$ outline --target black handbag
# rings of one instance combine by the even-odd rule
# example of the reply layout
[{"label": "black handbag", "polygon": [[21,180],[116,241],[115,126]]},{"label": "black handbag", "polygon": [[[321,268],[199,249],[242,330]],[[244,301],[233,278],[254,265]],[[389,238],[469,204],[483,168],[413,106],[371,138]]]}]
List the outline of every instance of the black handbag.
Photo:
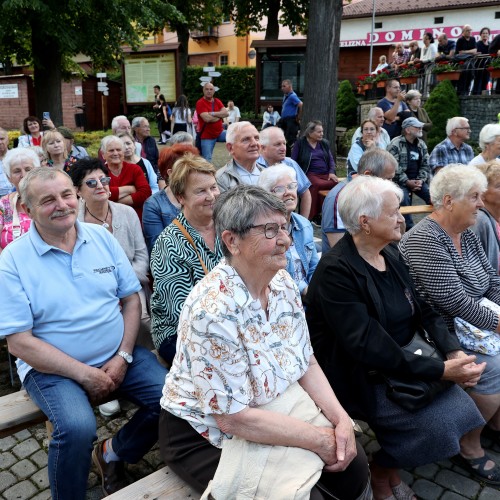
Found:
[{"label": "black handbag", "polygon": [[[433,381],[428,381],[420,380],[410,377],[402,377],[382,375],[387,386],[386,392],[387,398],[408,411],[413,412],[420,410],[432,402],[436,395],[450,388],[454,383],[450,381],[441,380]],[[423,356],[439,359],[444,361],[444,358],[426,332],[423,330],[416,332],[410,343],[402,347],[404,351]]]}]

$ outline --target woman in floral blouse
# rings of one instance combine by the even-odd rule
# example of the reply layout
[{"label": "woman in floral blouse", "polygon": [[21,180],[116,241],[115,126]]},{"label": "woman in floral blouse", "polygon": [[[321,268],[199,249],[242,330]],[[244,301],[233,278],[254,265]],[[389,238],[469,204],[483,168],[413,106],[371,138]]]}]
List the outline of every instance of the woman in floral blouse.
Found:
[{"label": "woman in floral blouse", "polygon": [[[298,289],[286,270],[286,252],[290,243],[287,228],[285,204],[274,195],[254,186],[242,185],[222,194],[216,204],[214,214],[217,236],[222,240],[225,259],[194,287],[186,300],[179,319],[177,352],[164,386],[160,424],[160,448],[165,462],[199,491],[203,491],[212,477],[211,494],[216,498],[235,498],[239,497],[236,482],[260,483],[247,495],[260,498],[262,482],[269,488],[266,498],[293,498],[295,477],[300,479],[309,460],[317,462],[317,475],[310,486],[317,496],[317,478],[322,488],[342,499],[371,498],[366,457],[356,444],[351,420],[338,401],[314,357]],[[290,464],[283,466],[281,459],[267,462],[261,475],[257,465],[268,452],[272,455],[282,449],[292,455]],[[222,447],[232,447],[228,461],[239,464],[235,479],[229,478]],[[296,408],[302,403],[313,406],[316,416],[307,420]],[[296,397],[294,410],[285,411],[281,405]],[[258,459],[245,461],[248,453],[257,453]],[[294,458],[298,451],[304,458]],[[240,444],[249,451],[240,451]]]}]

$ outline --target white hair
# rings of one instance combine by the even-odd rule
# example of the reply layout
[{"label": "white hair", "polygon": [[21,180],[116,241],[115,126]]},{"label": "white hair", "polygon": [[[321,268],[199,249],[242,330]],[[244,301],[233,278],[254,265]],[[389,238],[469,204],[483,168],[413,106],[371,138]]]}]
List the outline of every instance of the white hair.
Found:
[{"label": "white hair", "polygon": [[258,181],[258,186],[261,187],[267,191],[271,191],[281,177],[288,176],[294,183],[296,180],[296,173],[294,169],[290,167],[283,163],[279,163],[272,166],[267,167],[260,173]]},{"label": "white hair", "polygon": [[114,135],[109,135],[104,137],[101,141],[100,150],[102,154],[106,153],[109,146],[112,142],[115,142],[119,144],[122,149],[123,149],[123,143],[121,139],[118,136]]},{"label": "white hair", "polygon": [[283,139],[285,138],[284,133],[282,129],[276,126],[272,126],[264,129],[260,131],[259,135],[260,137],[260,142],[261,146],[265,146],[269,145],[270,141],[270,137],[272,133],[276,133],[281,135]]},{"label": "white hair", "polygon": [[487,145],[494,142],[499,135],[500,137],[500,124],[486,124],[481,130],[479,136],[479,144],[483,152]]},{"label": "white hair", "polygon": [[227,130],[226,137],[226,143],[233,144],[234,144],[236,140],[236,136],[240,133],[243,128],[247,126],[253,126],[251,122],[247,121],[241,121],[230,124]]},{"label": "white hair", "polygon": [[111,123],[111,128],[113,131],[113,132],[119,127],[118,122],[123,119],[130,123],[128,119],[125,115],[119,115],[114,117]]},{"label": "white hair", "polygon": [[454,130],[462,126],[462,122],[467,122],[467,124],[469,123],[467,118],[463,117],[453,117],[447,120],[446,131],[447,136],[451,136],[453,131]]},{"label": "white hair", "polygon": [[40,161],[39,157],[33,150],[26,148],[16,148],[8,151],[2,161],[3,170],[6,176],[10,179],[11,177],[11,170],[13,166],[21,162],[26,160],[31,162],[34,168],[40,167]]},{"label": "white hair", "polygon": [[451,164],[441,169],[434,177],[429,186],[431,201],[436,209],[443,207],[443,199],[447,194],[454,200],[462,200],[472,189],[476,189],[482,194],[487,188],[487,180],[484,174],[474,166],[459,164]]}]

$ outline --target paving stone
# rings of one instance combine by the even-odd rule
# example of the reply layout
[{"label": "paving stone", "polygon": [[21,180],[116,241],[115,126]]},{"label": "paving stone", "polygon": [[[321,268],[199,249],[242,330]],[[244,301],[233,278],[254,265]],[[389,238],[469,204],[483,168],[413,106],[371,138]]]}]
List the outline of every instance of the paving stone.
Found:
[{"label": "paving stone", "polygon": [[450,491],[446,491],[443,495],[440,500],[464,500],[468,497],[465,497],[456,493]]},{"label": "paving stone", "polygon": [[9,452],[5,452],[0,454],[0,469],[6,469],[13,465],[17,460],[13,454]]},{"label": "paving stone", "polygon": [[500,497],[500,491],[497,489],[492,488],[494,487],[485,486],[479,495],[477,500],[498,500]]},{"label": "paving stone", "polygon": [[439,466],[436,464],[425,464],[427,465],[420,466],[416,468],[415,468],[413,472],[417,475],[427,479],[432,480],[440,470]]},{"label": "paving stone", "polygon": [[25,429],[26,430],[19,431],[19,432],[14,434],[14,436],[18,441],[22,441],[27,439],[31,437],[31,433],[29,430]]},{"label": "paving stone", "polygon": [[161,464],[163,463],[163,461],[158,451],[159,450],[153,450],[149,452],[142,458],[148,463],[155,469]]},{"label": "paving stone", "polygon": [[45,467],[40,470],[31,476],[31,480],[37,485],[39,489],[44,489],[49,488],[48,469],[48,467]]},{"label": "paving stone", "polygon": [[3,497],[7,500],[12,500],[27,499],[33,496],[38,492],[35,486],[34,486],[30,481],[26,480],[16,484],[10,488],[3,492]]},{"label": "paving stone", "polygon": [[20,479],[26,479],[37,471],[37,467],[30,460],[24,459],[19,461],[11,467],[10,471],[16,475]]},{"label": "paving stone", "polygon": [[6,489],[11,486],[15,483],[17,482],[17,478],[12,474],[8,471],[2,471],[4,472],[0,472],[0,492]]},{"label": "paving stone", "polygon": [[51,494],[50,489],[47,489],[37,495],[31,498],[33,499],[30,500],[50,500],[51,498]]},{"label": "paving stone", "polygon": [[475,481],[455,472],[447,470],[442,470],[437,475],[435,479],[436,483],[441,485],[452,491],[465,496],[468,498],[472,498],[476,496],[480,489],[480,484]]},{"label": "paving stone", "polygon": [[27,457],[40,449],[40,445],[35,439],[31,437],[21,442],[12,449],[13,453],[20,459]]},{"label": "paving stone", "polygon": [[9,450],[17,444],[17,441],[11,436],[10,436],[0,439],[0,452],[7,451]]},{"label": "paving stone", "polygon": [[436,484],[425,479],[418,479],[413,483],[412,488],[418,497],[423,500],[437,500],[441,495],[444,489]]},{"label": "paving stone", "polygon": [[402,480],[403,481],[410,486],[413,484],[414,480],[414,476],[408,471],[404,470],[400,470],[399,473]]},{"label": "paving stone", "polygon": [[41,449],[35,453],[31,456],[30,455],[30,460],[34,462],[38,467],[43,467],[47,465],[48,463],[48,455],[46,451]]}]

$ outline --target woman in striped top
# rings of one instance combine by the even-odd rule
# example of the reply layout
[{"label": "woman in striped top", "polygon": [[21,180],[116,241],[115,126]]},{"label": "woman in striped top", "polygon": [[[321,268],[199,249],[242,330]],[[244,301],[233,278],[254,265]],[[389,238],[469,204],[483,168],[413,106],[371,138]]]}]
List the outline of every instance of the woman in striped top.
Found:
[{"label": "woman in striped top", "polygon": [[[498,314],[478,303],[484,297],[500,305],[500,278],[489,262],[478,239],[469,228],[476,220],[479,209],[484,206],[481,197],[487,186],[486,177],[475,167],[456,164],[442,169],[430,184],[430,195],[435,211],[403,236],[400,245],[400,250],[409,267],[418,290],[424,297],[444,318],[450,331],[455,333],[454,318],[461,318],[479,329],[500,333],[500,319]],[[477,385],[469,392],[487,423],[484,429],[496,443],[500,443],[500,355],[487,355],[465,349],[460,355],[473,354],[477,357],[476,363],[486,362],[486,367]],[[452,459],[481,480],[491,484],[500,485],[500,467],[484,451],[480,445],[480,428],[465,436],[462,441],[462,453]]]}]

